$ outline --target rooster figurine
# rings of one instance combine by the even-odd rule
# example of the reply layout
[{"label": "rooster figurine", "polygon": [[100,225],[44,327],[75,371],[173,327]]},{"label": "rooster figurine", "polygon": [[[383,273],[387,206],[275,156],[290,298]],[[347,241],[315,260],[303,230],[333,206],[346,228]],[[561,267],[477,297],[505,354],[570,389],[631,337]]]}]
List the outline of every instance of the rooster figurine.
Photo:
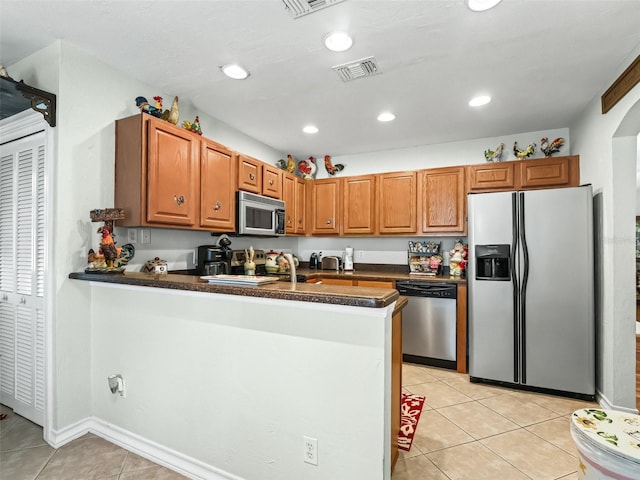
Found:
[{"label": "rooster figurine", "polygon": [[501,143],[497,148],[495,151],[489,150],[485,150],[484,155],[486,159],[488,162],[492,162],[496,161],[499,162],[501,161],[501,157],[504,149],[504,143]]},{"label": "rooster figurine", "polygon": [[324,161],[325,167],[329,175],[334,175],[338,172],[343,170],[344,169],[344,165],[340,164],[332,165],[331,161],[331,157],[329,155],[325,155],[324,157]]},{"label": "rooster figurine", "polygon": [[563,146],[565,142],[564,138],[560,137],[556,138],[550,144],[547,137],[542,137],[541,142],[540,149],[546,157],[551,157],[552,154],[559,152],[560,148]]},{"label": "rooster figurine", "polygon": [[277,167],[290,173],[293,173],[296,167],[296,163],[292,155],[288,154],[287,157],[287,162],[283,159],[277,160],[276,165]]},{"label": "rooster figurine", "polygon": [[170,109],[164,111],[161,118],[175,125],[178,123],[179,117],[179,100],[177,96],[175,96]]},{"label": "rooster figurine", "polygon": [[527,148],[523,149],[519,149],[518,146],[517,142],[518,141],[514,142],[513,151],[518,160],[522,160],[530,156],[535,152],[536,148],[536,144],[534,143],[530,144]]},{"label": "rooster figurine", "polygon": [[119,257],[121,252],[121,248],[116,247],[115,243],[111,234],[111,229],[108,224],[100,227],[97,232],[102,234],[99,252],[103,256],[108,268],[112,268],[114,265],[114,261]]},{"label": "rooster figurine", "polygon": [[315,159],[313,156],[309,156],[308,160],[303,160],[298,163],[298,170],[304,179],[309,180],[313,179],[317,171],[317,166],[315,163]]}]

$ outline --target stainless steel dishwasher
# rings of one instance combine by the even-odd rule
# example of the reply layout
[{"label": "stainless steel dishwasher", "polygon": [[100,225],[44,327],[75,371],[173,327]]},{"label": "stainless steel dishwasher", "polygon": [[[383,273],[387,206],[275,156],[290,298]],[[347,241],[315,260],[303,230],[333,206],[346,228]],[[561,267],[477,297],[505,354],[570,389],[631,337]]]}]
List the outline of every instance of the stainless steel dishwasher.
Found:
[{"label": "stainless steel dishwasher", "polygon": [[401,295],[409,297],[408,304],[402,312],[402,328],[403,360],[408,362],[456,369],[456,318],[457,288],[456,284],[431,282],[415,280],[396,281],[396,288]]}]

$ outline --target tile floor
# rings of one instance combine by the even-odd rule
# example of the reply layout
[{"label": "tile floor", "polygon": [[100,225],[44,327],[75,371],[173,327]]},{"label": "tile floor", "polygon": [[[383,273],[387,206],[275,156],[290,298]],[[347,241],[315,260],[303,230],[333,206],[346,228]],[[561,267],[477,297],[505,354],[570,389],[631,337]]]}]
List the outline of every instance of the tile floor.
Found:
[{"label": "tile floor", "polygon": [[187,478],[125,450],[92,434],[87,434],[58,449],[54,449],[47,445],[42,438],[42,428],[15,414],[11,410],[0,404],[0,412],[8,414],[6,418],[0,422],[0,480],[168,480],[186,479]]},{"label": "tile floor", "polygon": [[577,480],[577,455],[569,430],[569,419],[572,411],[597,404],[589,402],[486,385],[470,383],[468,375],[447,370],[404,363],[403,368],[403,391],[427,396],[410,452],[402,451],[391,480],[463,480],[502,479],[506,480],[549,479]]},{"label": "tile floor", "polygon": [[[577,479],[577,462],[575,449],[569,433],[569,415],[579,408],[596,405],[588,402],[470,383],[467,375],[442,369],[405,364],[403,368],[403,387],[405,391],[427,396],[413,444],[409,452],[402,451],[391,480],[460,480]],[[4,406],[0,406],[0,412],[9,414],[0,424],[0,480],[172,480],[186,478],[110,443],[92,434],[88,434],[56,450],[48,446],[42,439],[42,429],[15,414]]]}]

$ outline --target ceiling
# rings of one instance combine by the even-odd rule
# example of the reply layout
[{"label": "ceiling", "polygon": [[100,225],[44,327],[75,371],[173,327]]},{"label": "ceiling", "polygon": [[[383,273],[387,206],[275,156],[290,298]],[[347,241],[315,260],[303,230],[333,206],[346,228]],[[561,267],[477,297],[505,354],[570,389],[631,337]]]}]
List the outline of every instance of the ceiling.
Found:
[{"label": "ceiling", "polygon": [[[206,113],[284,153],[299,157],[329,155],[335,156],[567,127],[594,97],[600,96],[633,58],[632,54],[640,43],[640,0],[505,0],[490,12],[474,13],[460,0],[347,0],[294,19],[281,0],[135,1],[33,1],[1,0],[0,5],[0,63],[9,66],[59,38],[71,43],[131,76],[157,88],[159,92],[138,92],[149,98],[161,92],[193,104],[196,111]],[[371,56],[376,58],[380,73],[344,83],[331,67]],[[338,54],[323,47],[323,36],[333,29],[350,31],[355,41],[352,49]],[[218,67],[236,61],[250,70],[250,77],[243,81],[227,79]],[[471,97],[481,93],[493,96],[491,104],[473,109],[466,104]],[[397,117],[394,122],[380,123],[375,118],[383,110],[393,111]],[[301,131],[305,124],[314,124],[321,130],[312,136]]]}]

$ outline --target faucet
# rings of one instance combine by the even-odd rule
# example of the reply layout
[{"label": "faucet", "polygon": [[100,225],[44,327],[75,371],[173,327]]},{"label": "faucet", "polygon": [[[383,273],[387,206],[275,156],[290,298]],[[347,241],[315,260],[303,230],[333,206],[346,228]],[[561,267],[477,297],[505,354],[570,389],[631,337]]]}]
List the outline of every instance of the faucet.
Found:
[{"label": "faucet", "polygon": [[292,285],[295,285],[297,280],[296,269],[294,260],[292,254],[288,253],[283,254],[289,263],[290,269],[290,281]]}]

